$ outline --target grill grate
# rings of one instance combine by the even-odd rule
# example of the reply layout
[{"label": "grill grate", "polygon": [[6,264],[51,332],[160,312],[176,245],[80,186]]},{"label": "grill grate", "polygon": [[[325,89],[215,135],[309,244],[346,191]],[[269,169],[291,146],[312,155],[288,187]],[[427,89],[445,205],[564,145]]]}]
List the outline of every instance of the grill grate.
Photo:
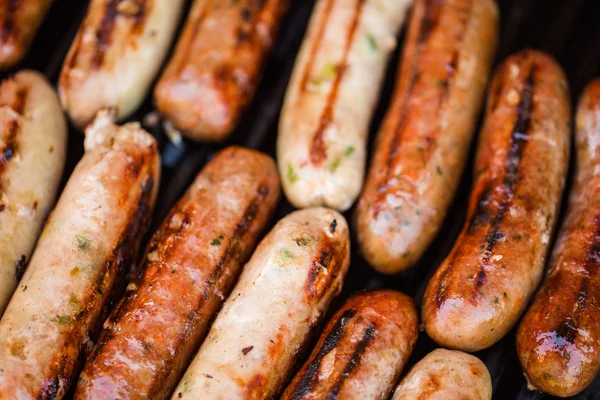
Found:
[{"label": "grill grate", "polygon": [[[160,126],[153,127],[145,126],[158,139],[163,159],[163,177],[151,231],[152,233],[207,160],[220,148],[233,143],[264,151],[274,156],[279,112],[296,53],[300,45],[313,4],[313,0],[292,0],[292,7],[282,26],[282,31],[268,63],[263,81],[249,110],[230,139],[221,145],[203,145],[184,142],[178,147],[169,141]],[[497,61],[523,48],[536,48],[554,55],[565,69],[570,82],[573,104],[589,80],[600,74],[600,27],[597,23],[597,0],[498,0],[501,12],[501,37]],[[375,273],[355,251],[342,294],[332,304],[331,310],[337,309],[349,295],[359,290],[391,287],[413,295],[418,305],[427,280],[449,251],[462,226],[470,186],[472,168],[467,166],[455,200],[440,233],[424,256],[415,267],[394,277],[388,277]],[[41,70],[56,83],[63,59],[85,13],[87,3],[76,0],[62,0],[56,2],[41,28],[30,53],[19,67]],[[488,365],[494,384],[494,399],[540,400],[552,398],[539,393],[528,391],[517,359],[513,331],[492,348],[476,354]],[[397,51],[389,68],[382,95],[371,130],[372,140],[389,102],[393,87],[399,52]],[[82,154],[82,134],[70,131],[68,159],[64,182]],[[435,344],[423,333],[411,358],[411,365],[434,348]],[[600,376],[591,386],[575,399],[600,399]],[[132,120],[140,120],[153,109],[149,98]],[[275,219],[280,219],[293,209],[286,201],[281,202]]]}]

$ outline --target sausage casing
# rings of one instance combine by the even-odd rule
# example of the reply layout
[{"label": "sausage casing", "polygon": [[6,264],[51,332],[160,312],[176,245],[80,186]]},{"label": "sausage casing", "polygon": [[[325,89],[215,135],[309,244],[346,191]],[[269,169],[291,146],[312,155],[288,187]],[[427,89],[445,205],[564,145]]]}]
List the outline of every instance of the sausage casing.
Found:
[{"label": "sausage casing", "polygon": [[95,325],[112,290],[130,266],[148,222],[156,193],[160,163],[155,140],[135,124],[115,127],[107,114],[101,113],[86,131],[84,155],[71,176],[43,231],[28,267],[0,322],[0,399],[59,399],[63,397],[76,371],[78,359],[90,343],[89,332],[95,330]]},{"label": "sausage casing", "polygon": [[0,318],[25,269],[46,218],[55,200],[65,162],[67,130],[65,120],[57,97],[49,83],[41,74],[31,71],[22,71],[0,83]]},{"label": "sausage casing", "polygon": [[312,328],[316,325],[327,308],[333,296],[339,292],[348,267],[350,246],[348,228],[344,217],[335,211],[322,208],[311,208],[292,213],[281,220],[262,241],[244,268],[239,280],[211,328],[205,341],[175,391],[173,399],[194,399],[201,395],[202,399],[263,399],[276,397],[289,376],[297,356],[307,342]]},{"label": "sausage casing", "polygon": [[75,399],[93,399],[124,398],[131,399],[164,398],[170,394],[208,329],[208,324],[229,292],[243,264],[248,258],[277,203],[280,191],[276,167],[273,161],[264,154],[237,147],[231,147],[222,151],[204,168],[185,195],[170,212],[148,246],[147,253],[139,278],[129,285],[125,297],[108,320],[97,344],[80,376]]},{"label": "sausage casing", "polygon": [[225,2],[221,0],[195,0],[186,24],[173,56],[155,89],[154,98],[157,109],[182,133],[193,140],[214,141],[224,140],[234,129],[242,113],[250,101],[258,84],[264,62],[275,40],[279,26],[288,7],[289,0],[242,0]]},{"label": "sausage casing", "polygon": [[492,400],[492,384],[489,372],[485,364],[476,357],[459,351],[436,349],[413,366],[396,390],[391,400],[445,400],[450,399],[473,400]]},{"label": "sausage casing", "polygon": [[0,1],[0,70],[5,70],[15,65],[24,57],[30,46],[40,25],[54,0],[26,0],[14,1]]},{"label": "sausage casing", "polygon": [[600,202],[600,175],[600,80],[597,79],[588,86],[581,99],[576,118],[576,131],[577,167],[567,215],[558,237],[549,268],[548,275],[529,310],[520,324],[517,336],[517,346],[519,358],[531,386],[556,396],[567,397],[583,391],[592,381],[600,370],[600,283]]},{"label": "sausage casing", "polygon": [[396,45],[396,38],[412,0],[321,0],[317,3],[289,85],[280,121],[278,141],[278,163],[285,193],[292,204],[299,208],[322,205],[345,211],[353,204],[362,187],[366,158],[366,140],[372,115],[377,102],[387,62]]},{"label": "sausage casing", "polygon": [[183,0],[91,0],[86,16],[65,59],[59,79],[59,92],[61,102],[76,127],[82,128],[92,121],[99,109],[112,108],[116,113],[117,119],[123,120],[136,110],[144,99],[165,58],[177,26],[184,4]]},{"label": "sausage casing", "polygon": [[378,135],[373,158],[363,192],[359,200],[356,215],[357,237],[363,255],[374,268],[383,273],[395,273],[412,265],[423,253],[438,232],[457,187],[472,138],[494,56],[498,32],[498,11],[494,0],[445,0],[439,1],[417,0],[413,10],[394,97]]},{"label": "sausage casing", "polygon": [[570,104],[566,80],[561,68],[553,59],[538,51],[524,51],[508,58],[495,73],[488,100],[487,111],[476,158],[474,184],[470,197],[466,223],[450,254],[442,263],[428,284],[423,301],[423,319],[428,335],[445,347],[474,351],[489,347],[505,335],[518,320],[541,279],[563,189],[568,164],[570,136]]},{"label": "sausage casing", "polygon": [[374,292],[359,294],[352,297],[345,304],[331,319],[310,357],[289,385],[281,399],[285,400],[315,399],[387,399],[392,391],[397,380],[412,351],[418,336],[418,316],[412,299],[404,294],[390,290],[382,290]]}]

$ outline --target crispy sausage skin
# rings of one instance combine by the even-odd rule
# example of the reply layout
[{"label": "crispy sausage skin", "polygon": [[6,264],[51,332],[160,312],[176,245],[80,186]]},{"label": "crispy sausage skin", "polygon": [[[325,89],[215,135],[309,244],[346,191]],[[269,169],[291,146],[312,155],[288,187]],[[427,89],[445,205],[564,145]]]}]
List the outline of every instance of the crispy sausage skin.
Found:
[{"label": "crispy sausage skin", "polygon": [[75,399],[162,399],[170,394],[207,331],[209,323],[229,292],[243,264],[247,260],[276,205],[280,194],[279,182],[274,162],[264,154],[237,147],[230,147],[217,155],[201,172],[186,194],[171,211],[149,245],[140,277],[129,286],[126,295],[107,322],[98,342],[79,378]]},{"label": "crispy sausage skin", "polygon": [[342,283],[349,264],[349,231],[344,217],[335,211],[323,208],[309,208],[291,214],[282,219],[262,241],[244,268],[239,280],[211,328],[205,341],[175,391],[172,399],[195,399],[201,396],[203,400],[216,399],[262,399],[273,398],[279,393],[290,374],[297,357],[307,342],[311,331],[325,312],[331,300],[341,289]]},{"label": "crispy sausage skin", "polygon": [[394,97],[377,138],[372,164],[356,212],[357,238],[364,257],[379,272],[393,274],[409,267],[420,257],[438,232],[454,194],[467,156],[495,52],[498,32],[498,11],[494,0],[417,0],[413,10]]},{"label": "crispy sausage skin", "polygon": [[24,0],[16,1],[0,1],[0,70],[5,70],[15,65],[24,57],[30,46],[40,25],[54,0]]},{"label": "crispy sausage skin", "polygon": [[290,82],[280,121],[278,141],[278,163],[285,193],[292,204],[299,208],[323,205],[344,211],[352,206],[362,187],[366,158],[366,140],[371,119],[378,97],[388,59],[396,46],[396,38],[412,0],[318,0]]},{"label": "crispy sausage skin", "polygon": [[63,397],[77,369],[78,360],[90,343],[89,332],[93,331],[107,299],[132,262],[140,239],[148,223],[158,185],[159,157],[155,140],[135,124],[118,127],[112,124],[109,116],[102,112],[86,131],[84,155],[71,176],[43,231],[28,267],[0,322],[0,399],[59,399]]},{"label": "crispy sausage skin", "polygon": [[411,298],[401,293],[390,290],[383,290],[355,295],[333,316],[311,355],[286,390],[282,400],[319,399],[361,399],[383,400],[388,398],[398,378],[412,351],[418,336],[418,315]]},{"label": "crispy sausage skin", "polygon": [[517,321],[542,278],[545,261],[556,220],[568,164],[570,136],[570,104],[566,79],[561,68],[553,59],[538,51],[524,51],[508,58],[497,70],[490,89],[485,120],[476,157],[474,185],[470,197],[466,223],[450,254],[440,266],[428,284],[423,301],[423,319],[428,335],[444,347],[473,351],[489,347],[507,333]]},{"label": "crispy sausage skin", "polygon": [[290,0],[240,0],[236,1],[210,0],[195,0],[183,32],[173,56],[155,89],[154,98],[157,109],[179,130],[190,139],[206,141],[222,141],[231,133],[251,99],[259,82],[263,64],[276,38],[279,26]]},{"label": "crispy sausage skin", "polygon": [[391,400],[445,400],[450,399],[473,400],[492,400],[492,384],[489,372],[485,364],[476,357],[459,351],[436,349],[413,366],[396,390]]},{"label": "crispy sausage skin", "polygon": [[91,0],[87,14],[77,34],[64,62],[59,81],[60,100],[75,126],[81,128],[86,126],[101,108],[112,108],[116,111],[117,119],[122,120],[126,118],[137,109],[145,97],[160,68],[169,48],[184,6],[184,0]]},{"label": "crispy sausage skin", "polygon": [[62,174],[65,160],[67,131],[66,124],[58,99],[49,83],[41,74],[31,71],[22,71],[0,83],[0,263],[0,318],[24,271],[47,216],[54,203]]},{"label": "crispy sausage skin", "polygon": [[558,237],[549,268],[549,272],[531,307],[520,324],[517,336],[518,355],[528,380],[533,387],[553,395],[564,397],[572,396],[584,390],[592,381],[600,370],[600,273],[600,174],[600,78],[588,86],[580,101],[576,118],[576,131],[577,167],[567,215]]}]

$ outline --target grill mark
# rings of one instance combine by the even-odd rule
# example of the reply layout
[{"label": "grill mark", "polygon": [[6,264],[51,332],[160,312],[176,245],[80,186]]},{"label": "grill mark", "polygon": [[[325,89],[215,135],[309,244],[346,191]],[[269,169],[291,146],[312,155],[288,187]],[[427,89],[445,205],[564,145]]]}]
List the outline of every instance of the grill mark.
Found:
[{"label": "grill mark", "polygon": [[335,0],[329,0],[324,11],[321,23],[318,28],[316,36],[312,47],[310,51],[310,55],[300,83],[300,91],[306,90],[311,72],[312,72],[317,53],[320,47],[324,37],[324,33],[331,13],[335,2]]},{"label": "grill mark", "polygon": [[295,387],[291,395],[291,400],[297,400],[301,399],[312,391],[317,382],[319,370],[324,357],[331,352],[346,335],[346,328],[348,320],[352,319],[356,315],[356,311],[348,308],[337,321],[324,340],[323,345],[319,350],[315,357],[307,366],[301,379]]},{"label": "grill mark", "polygon": [[11,36],[15,31],[15,24],[16,14],[19,8],[20,0],[6,0],[6,12],[4,20],[0,29],[0,40],[3,43],[10,42]]},{"label": "grill mark", "polygon": [[26,261],[26,257],[25,255],[21,255],[16,264],[15,269],[15,274],[16,280],[18,283],[21,279],[25,271],[27,263]]},{"label": "grill mark", "polygon": [[[11,118],[7,123],[5,129],[5,137],[3,145],[0,148],[0,192],[3,188],[2,179],[9,163],[17,152],[18,150],[18,139],[20,128],[20,121],[16,118]],[[22,116],[24,112],[25,105],[29,91],[27,87],[19,87],[15,93],[14,99],[10,105],[11,109],[16,113]]]},{"label": "grill mark", "polygon": [[369,324],[362,337],[355,347],[351,358],[345,367],[342,373],[338,378],[328,395],[328,400],[336,400],[344,382],[352,373],[358,364],[365,350],[373,339],[378,325],[374,322]]},{"label": "grill mark", "polygon": [[319,125],[314,135],[309,152],[309,159],[314,166],[318,166],[323,163],[327,156],[327,146],[324,139],[325,131],[333,121],[334,117],[334,104],[338,98],[341,82],[347,70],[347,65],[350,49],[356,33],[365,1],[366,0],[358,0],[350,29],[347,35],[341,62],[337,66],[334,80],[326,102],[325,107],[319,121]]},{"label": "grill mark", "polygon": [[[505,237],[500,230],[500,225],[503,220],[509,204],[513,197],[518,179],[518,173],[524,149],[527,142],[527,134],[530,128],[533,99],[534,80],[536,67],[532,66],[525,81],[524,86],[517,109],[517,119],[510,140],[510,148],[506,158],[506,172],[501,185],[502,187],[501,197],[498,201],[499,205],[495,215],[491,216],[489,204],[493,195],[492,182],[488,182],[488,186],[481,193],[477,205],[476,211],[470,219],[466,231],[466,235],[473,235],[483,221],[489,221],[489,228],[485,238],[485,245],[482,258],[479,262],[480,269],[477,273],[472,295],[476,296],[477,292],[486,282],[485,269],[489,267],[489,262],[496,244]],[[446,298],[446,289],[449,284],[448,279],[456,261],[458,252],[454,252],[449,260],[447,269],[440,278],[436,296],[438,309]]]},{"label": "grill mark", "polygon": [[237,28],[235,48],[236,52],[242,45],[252,39],[256,38],[256,30],[257,24],[255,20],[257,15],[263,10],[266,4],[266,0],[254,0],[249,5],[249,7],[242,7],[240,11],[241,21],[240,25]]},{"label": "grill mark", "polygon": [[[77,326],[79,321],[85,321],[92,313],[99,297],[103,296],[103,286],[98,290],[94,290],[80,302],[84,305],[80,311],[72,317],[72,321],[64,334],[66,344],[51,363],[52,367],[46,374],[46,379],[36,397],[42,399],[51,399],[55,398],[60,388],[67,388],[74,378],[73,373],[81,355],[85,336]],[[149,174],[142,183],[141,191],[137,206],[123,231],[116,246],[103,262],[103,266],[96,275],[95,281],[104,285],[111,271],[115,271],[115,283],[112,294],[105,297],[107,301],[114,296],[118,286],[117,282],[127,266],[133,262],[142,234],[146,229],[150,220],[150,208],[154,180]],[[101,327],[103,319],[99,317],[96,326],[96,331]],[[101,316],[106,311],[104,305],[98,315]],[[72,347],[76,342],[80,344],[77,348]],[[93,352],[94,357],[98,354]]]},{"label": "grill mark", "polygon": [[94,52],[91,58],[90,65],[91,69],[99,69],[102,65],[104,60],[105,54],[109,47],[111,42],[111,38],[115,25],[116,19],[119,14],[117,8],[121,0],[109,0],[104,11],[103,17],[99,26],[95,34],[97,39],[95,46]]}]

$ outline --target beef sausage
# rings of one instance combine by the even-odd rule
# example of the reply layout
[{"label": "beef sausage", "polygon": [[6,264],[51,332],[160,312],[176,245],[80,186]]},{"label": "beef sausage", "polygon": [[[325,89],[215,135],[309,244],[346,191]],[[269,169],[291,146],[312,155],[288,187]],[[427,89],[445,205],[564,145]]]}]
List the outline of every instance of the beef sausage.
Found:
[{"label": "beef sausage", "polygon": [[280,191],[276,167],[269,157],[261,153],[237,147],[230,147],[221,152],[204,168],[185,195],[170,212],[149,244],[139,278],[129,285],[125,296],[111,317],[106,321],[104,329],[79,379],[75,399],[161,399],[169,396],[205,334],[212,319],[233,285],[243,264],[248,258],[277,203]]},{"label": "beef sausage", "polygon": [[461,233],[449,255],[441,264],[429,282],[423,300],[423,320],[428,335],[443,346],[468,351],[477,351],[491,346],[507,333],[518,320],[541,280],[567,172],[570,143],[570,104],[567,84],[562,69],[552,58],[540,52],[528,50],[509,57],[496,71],[488,99],[487,110],[476,159],[474,185],[470,195],[466,222]]},{"label": "beef sausage", "polygon": [[345,304],[331,319],[310,357],[289,385],[282,398],[283,400],[320,399],[361,399],[382,400],[388,399],[400,374],[412,351],[418,336],[418,316],[412,299],[404,294],[391,290],[382,290],[373,292],[358,294],[349,299]]},{"label": "beef sausage", "polygon": [[357,239],[364,257],[379,272],[391,274],[410,267],[424,252],[436,235],[443,221],[458,184],[470,145],[495,52],[498,32],[498,11],[494,0],[416,0],[412,14],[393,100],[378,135],[368,176],[356,210]]},{"label": "beef sausage", "polygon": [[517,347],[520,360],[531,387],[559,397],[572,396],[584,390],[600,371],[600,267],[600,136],[600,80],[595,80],[586,89],[580,101],[576,117],[576,132],[577,166],[567,214],[554,250],[546,280],[520,325],[517,336]]}]

